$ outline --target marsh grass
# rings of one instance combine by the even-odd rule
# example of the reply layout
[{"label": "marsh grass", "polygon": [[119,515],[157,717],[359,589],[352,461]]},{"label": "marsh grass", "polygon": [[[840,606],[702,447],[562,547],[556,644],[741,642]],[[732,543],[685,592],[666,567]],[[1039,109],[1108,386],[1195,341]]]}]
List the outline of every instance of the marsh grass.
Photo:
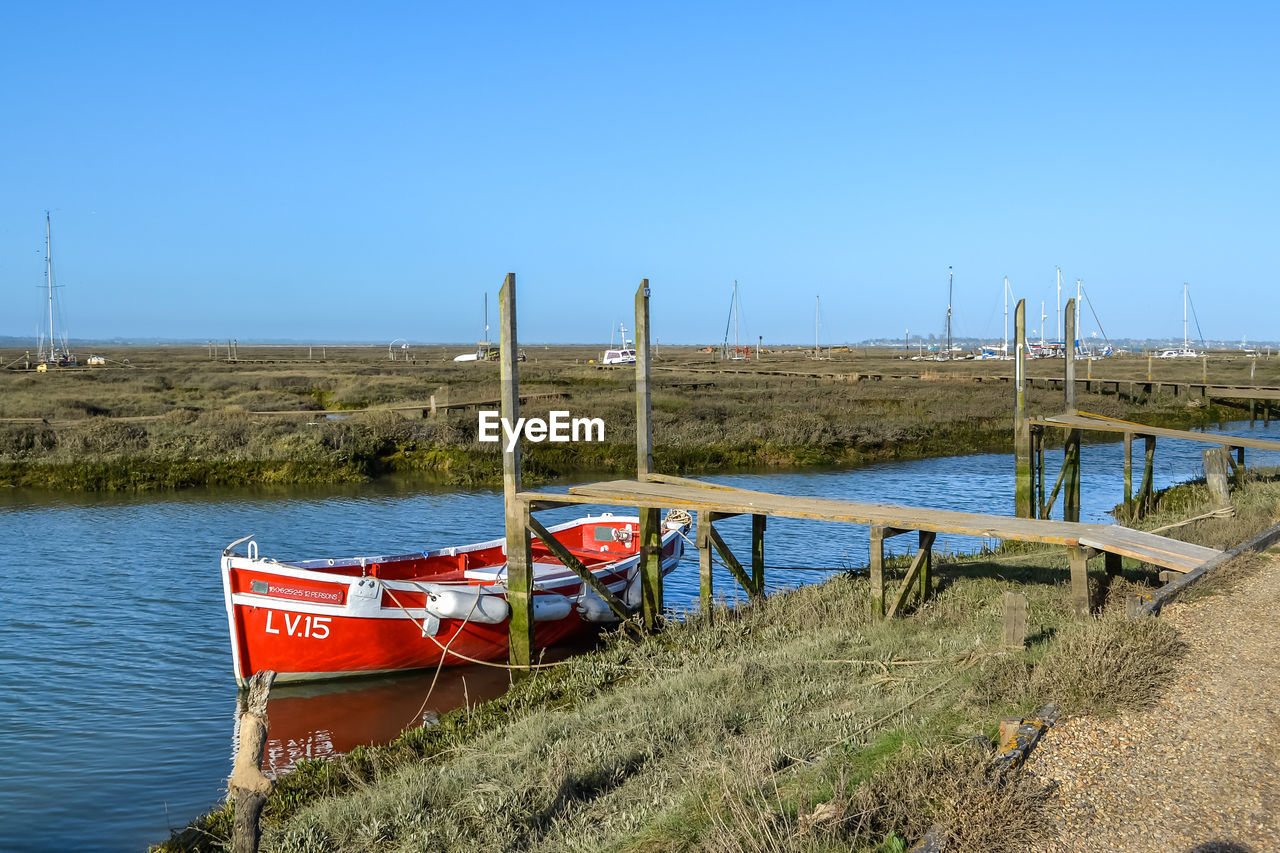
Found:
[{"label": "marsh grass", "polygon": [[[419,473],[449,485],[493,485],[501,480],[501,456],[495,446],[478,442],[475,413],[446,415],[437,420],[406,420],[388,407],[428,402],[495,400],[499,396],[496,364],[453,364],[453,350],[426,350],[419,362],[389,361],[374,351],[346,351],[330,362],[232,363],[208,359],[207,351],[176,349],[132,351],[129,369],[67,371],[46,375],[0,370],[0,484],[75,489],[135,489],[293,482],[350,482],[392,473]],[[853,466],[870,462],[1008,449],[1011,445],[1011,401],[1007,383],[977,381],[977,375],[1005,367],[966,362],[929,367],[933,378],[853,382],[809,374],[814,364],[794,354],[774,354],[759,362],[708,375],[699,371],[725,367],[676,348],[665,348],[652,396],[656,465],[671,474],[753,469]],[[599,354],[589,349],[564,347],[535,350],[521,369],[522,391],[565,395],[559,401],[530,401],[521,414],[544,418],[553,407],[606,421],[606,442],[599,444],[528,444],[526,477],[531,483],[583,473],[628,474],[634,465],[634,374],[626,370],[598,370],[586,360]],[[1109,396],[1083,395],[1080,406],[1099,413],[1166,424],[1208,423],[1222,415],[1217,410],[1164,397],[1133,405]],[[894,359],[843,354],[838,362],[820,364],[824,371],[918,372],[921,367]],[[1031,391],[1032,406],[1048,412],[1060,405],[1059,395],[1038,389]],[[45,423],[3,423],[3,418],[42,418]],[[297,412],[280,417],[253,412]],[[370,407],[388,410],[346,415]]]},{"label": "marsh grass", "polygon": [[[1132,645],[1107,619],[1075,625],[1064,592],[1065,570],[1042,552],[1021,555],[1015,571],[1009,563],[955,562],[938,568],[946,578],[936,598],[905,620],[873,620],[866,580],[844,576],[733,610],[718,608],[711,620],[695,617],[637,641],[611,635],[604,648],[523,681],[495,702],[445,715],[438,726],[409,732],[390,746],[356,750],[332,762],[305,762],[281,780],[267,808],[264,850],[827,850],[884,850],[944,823],[957,850],[1015,851],[1039,826],[1015,810],[1039,796],[1020,782],[1000,787],[986,777],[985,757],[967,744],[977,731],[993,735],[1000,716],[1028,713],[1074,678],[1101,678],[1104,691],[1145,668],[1127,658],[1177,652],[1151,643]],[[1005,653],[998,648],[1004,590],[1017,588],[1028,595],[1033,638],[1025,653]],[[1074,710],[1104,709],[1147,698],[1130,692],[1070,695]],[[224,839],[232,811],[227,807],[204,818],[201,830]],[[166,849],[210,849],[214,842],[193,832],[170,843]],[[1070,672],[1056,679],[1048,670],[1068,665]],[[1083,664],[1071,662],[1080,650],[1089,651]]]}]

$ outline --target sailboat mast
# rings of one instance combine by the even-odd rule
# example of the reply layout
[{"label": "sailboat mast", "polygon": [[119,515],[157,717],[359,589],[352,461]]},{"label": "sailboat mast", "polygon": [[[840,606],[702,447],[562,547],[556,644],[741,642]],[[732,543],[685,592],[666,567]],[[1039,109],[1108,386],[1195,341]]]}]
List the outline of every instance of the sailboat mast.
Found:
[{"label": "sailboat mast", "polygon": [[1008,317],[1009,295],[1009,284],[1007,275],[1004,278],[1004,337],[1002,354],[1008,356]]},{"label": "sailboat mast", "polygon": [[1186,352],[1192,348],[1192,343],[1190,343],[1190,328],[1187,324],[1187,282],[1183,282],[1183,352]]},{"label": "sailboat mast", "polygon": [[1056,328],[1059,332],[1063,332],[1063,327],[1061,313],[1062,309],[1061,300],[1061,272],[1060,267],[1056,267],[1056,286],[1057,290],[1056,301]]},{"label": "sailboat mast", "polygon": [[953,283],[953,267],[949,264],[949,284],[948,305],[946,321],[946,359],[951,359],[952,315]]},{"label": "sailboat mast", "polygon": [[815,297],[815,358],[820,356],[819,334],[820,324],[820,295]]},{"label": "sailboat mast", "polygon": [[48,300],[49,330],[49,341],[48,363],[54,363],[54,321],[53,284],[51,234],[51,223],[50,212],[46,210],[46,269]]},{"label": "sailboat mast", "polygon": [[734,300],[734,304],[735,358],[737,354],[739,345],[739,330],[740,308],[740,298],[737,281],[735,279]]},{"label": "sailboat mast", "polygon": [[[1083,340],[1083,336],[1081,310],[1083,305],[1082,298],[1082,280],[1077,278],[1077,293],[1075,305],[1076,316],[1075,319],[1075,336],[1077,340]],[[1070,344],[1074,347],[1075,343],[1074,341]]]}]

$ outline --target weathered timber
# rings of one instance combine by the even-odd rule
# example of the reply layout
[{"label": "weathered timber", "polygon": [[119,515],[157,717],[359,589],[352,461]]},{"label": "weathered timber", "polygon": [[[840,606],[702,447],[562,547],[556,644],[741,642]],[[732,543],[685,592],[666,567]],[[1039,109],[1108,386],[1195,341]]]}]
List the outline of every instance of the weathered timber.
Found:
[{"label": "weathered timber", "polygon": [[1073,523],[891,505],[875,505],[820,498],[760,494],[625,480],[571,487],[569,494],[521,493],[522,500],[624,506],[678,507],[693,510],[708,506],[718,513],[759,514],[883,527],[882,534],[917,530],[1063,545],[1079,545],[1082,537],[1099,550],[1117,549],[1126,556],[1170,568],[1193,567],[1218,552],[1211,549],[1113,525]]},{"label": "weathered timber", "polygon": [[[923,571],[927,561],[931,558],[932,548],[936,534],[922,532],[920,546],[902,581],[886,614],[888,618],[893,618],[905,604],[919,575]],[[922,591],[922,603],[925,597]]]},{"label": "weathered timber", "polygon": [[702,613],[709,619],[713,611],[713,568],[711,539],[708,532],[716,515],[709,509],[701,507],[697,512],[695,541],[699,557],[700,601]]},{"label": "weathered timber", "polygon": [[1158,614],[1163,607],[1174,600],[1189,587],[1199,581],[1225,563],[1243,554],[1264,551],[1280,542],[1280,522],[1242,544],[1217,555],[1190,570],[1186,574],[1171,581],[1162,587],[1141,603],[1130,615],[1137,616]]},{"label": "weathered timber", "polygon": [[1203,466],[1205,471],[1206,481],[1210,495],[1216,505],[1225,506],[1230,504],[1229,485],[1229,475],[1230,459],[1227,449],[1222,447],[1207,448],[1202,451]]},{"label": "weathered timber", "polygon": [[232,838],[232,853],[257,853],[260,837],[260,815],[274,784],[261,772],[261,762],[269,726],[266,710],[270,690],[276,676],[275,671],[263,670],[253,675],[248,682],[245,703],[239,718],[239,744],[232,774],[229,781],[229,794],[235,805]]},{"label": "weathered timber", "polygon": [[752,583],[757,595],[763,596],[765,588],[765,544],[766,516],[758,514],[752,514],[751,545]]},{"label": "weathered timber", "polygon": [[1075,377],[1076,306],[1076,302],[1073,298],[1068,300],[1064,316],[1064,381],[1063,385],[1064,393],[1064,411],[1068,413],[1076,412],[1075,401],[1076,384]]},{"label": "weathered timber", "polygon": [[[649,308],[650,288],[648,278],[641,280],[635,295],[636,353],[636,402],[637,480],[643,479],[653,471],[652,428],[650,386],[650,337]],[[657,627],[661,619],[664,601],[662,563],[661,523],[659,507],[640,507],[639,514],[641,609],[644,626],[651,631]]]},{"label": "weathered timber", "polygon": [[1024,518],[1034,518],[1036,503],[1032,464],[1031,428],[1026,406],[1026,366],[1027,356],[1025,299],[1018,301],[1015,313],[1015,333],[1016,337],[1015,368],[1014,452],[1015,456],[1015,515]]},{"label": "weathered timber", "polygon": [[1087,568],[1087,561],[1093,553],[1093,549],[1077,546],[1068,546],[1071,583],[1071,595],[1073,610],[1079,616],[1087,616],[1091,613],[1092,607]]},{"label": "weathered timber", "polygon": [[1072,415],[1068,414],[1034,419],[1032,423],[1039,426],[1063,429],[1081,429],[1094,432],[1129,433],[1146,437],[1170,438],[1228,447],[1280,451],[1280,441],[1276,440],[1229,436],[1217,433],[1206,433],[1168,428],[1156,427],[1084,412]]},{"label": "weathered timber", "polygon": [[1027,599],[1024,594],[1007,590],[1004,596],[1003,609],[1003,644],[1005,648],[1022,650],[1025,646],[1027,631]]},{"label": "weathered timber", "polygon": [[[509,660],[512,666],[527,668],[531,666],[535,626],[533,615],[533,569],[530,534],[531,507],[528,502],[517,499],[522,485],[522,458],[520,441],[503,450],[503,472],[507,569],[507,597],[511,612],[509,623]],[[500,320],[500,355],[501,415],[508,423],[515,424],[519,418],[518,353],[515,273],[508,273],[499,294]]]}]

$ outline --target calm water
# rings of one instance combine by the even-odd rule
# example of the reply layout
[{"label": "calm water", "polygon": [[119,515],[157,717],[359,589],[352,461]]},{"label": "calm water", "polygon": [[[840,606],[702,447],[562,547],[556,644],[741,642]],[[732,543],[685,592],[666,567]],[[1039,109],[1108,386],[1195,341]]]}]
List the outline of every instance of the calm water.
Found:
[{"label": "calm water", "polygon": [[[7,589],[0,626],[0,684],[0,730],[7,741],[5,774],[0,780],[0,850],[137,850],[162,839],[223,797],[232,757],[236,696],[218,568],[219,551],[232,540],[254,533],[264,556],[306,557],[401,553],[491,538],[501,534],[501,496],[492,492],[444,492],[382,483],[352,489],[183,493],[177,496],[63,498],[12,491],[0,493],[0,577]],[[272,695],[267,762],[279,770],[301,757],[334,754],[359,743],[384,741],[428,714],[494,695],[507,684],[501,669],[451,668],[426,702],[430,674],[348,684],[277,689]],[[882,465],[856,471],[727,476],[713,479],[758,490],[1008,514],[1012,513],[1012,461],[1008,455],[978,455]],[[765,559],[770,566],[842,568],[867,564],[866,528],[771,518]],[[1106,511],[1122,497],[1121,444],[1085,446],[1083,520],[1109,521]],[[1158,487],[1200,475],[1200,446],[1162,440],[1157,450]],[[668,605],[692,606],[698,595],[696,560],[690,560],[667,580]],[[769,583],[781,586],[817,581],[823,572],[769,570]],[[730,544],[745,549],[749,521],[734,518],[719,524]],[[981,541],[941,536],[938,547],[972,551]],[[1249,465],[1280,465],[1280,455],[1249,451]],[[579,510],[567,508],[545,514],[544,522],[572,518]],[[717,592],[735,595],[731,578],[716,575]],[[1248,423],[1232,425],[1231,432],[1249,433]]]}]

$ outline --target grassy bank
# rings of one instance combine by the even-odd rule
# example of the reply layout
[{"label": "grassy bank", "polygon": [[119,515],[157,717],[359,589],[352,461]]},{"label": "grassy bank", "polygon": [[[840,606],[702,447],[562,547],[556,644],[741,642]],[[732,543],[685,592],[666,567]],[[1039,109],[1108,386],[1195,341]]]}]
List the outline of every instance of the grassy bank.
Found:
[{"label": "grassy bank", "polygon": [[[1070,616],[1064,553],[1025,545],[939,564],[937,597],[900,620],[871,619],[868,583],[855,574],[771,597],[760,603],[669,624],[662,633],[636,640],[613,636],[601,651],[573,659],[518,684],[501,699],[447,714],[435,726],[410,731],[389,746],[358,750],[336,760],[304,762],[279,781],[265,812],[263,850],[681,850],[898,851],[936,824],[946,827],[954,851],[1020,851],[1047,823],[1038,805],[1043,794],[1019,778],[993,785],[987,751],[972,736],[994,736],[1001,716],[1023,716],[1052,700],[1066,713],[1105,713],[1150,702],[1168,680],[1179,645],[1171,627],[1155,619],[1126,621],[1118,613],[1128,592],[1155,581],[1151,573],[1131,565],[1109,591],[1107,615],[1083,622]],[[1273,471],[1238,494],[1236,519],[1208,519],[1170,532],[1210,544],[1238,541],[1276,521],[1280,483]],[[231,826],[232,806],[223,806],[160,848],[166,850],[220,850]],[[1000,649],[1002,598],[1007,589],[1027,594],[1030,638],[1022,652]],[[1168,491],[1149,526],[1163,526],[1204,511],[1207,493],[1195,484]]]},{"label": "grassy bank", "polygon": [[[454,364],[445,352],[422,352],[422,361],[389,361],[377,352],[337,353],[327,362],[275,360],[215,361],[199,350],[133,351],[128,366],[39,374],[0,370],[0,485],[73,490],[177,489],[190,486],[354,482],[392,473],[417,473],[448,485],[493,485],[501,480],[499,445],[478,441],[476,409],[441,411],[435,420],[421,417],[432,396],[442,404],[494,400],[498,395],[496,364]],[[1010,372],[1009,362],[916,363],[880,356],[838,354],[830,361],[812,361],[793,354],[772,354],[750,364],[715,362],[691,351],[664,348],[652,394],[656,463],[664,472],[692,474],[750,469],[852,466],[878,461],[1010,449],[1012,391],[994,377]],[[625,475],[634,467],[634,374],[627,369],[601,370],[587,363],[594,351],[566,347],[535,350],[522,368],[522,391],[548,396],[525,404],[524,415],[544,418],[554,408],[605,421],[603,443],[526,444],[526,470],[531,483],[578,474]],[[1089,411],[1168,425],[1202,425],[1233,415],[1226,410],[1167,396],[1129,403],[1110,396],[1083,395],[1079,406]],[[1046,413],[1061,409],[1060,395],[1038,389],[1031,394],[1032,408]],[[1099,362],[1095,376],[1145,369],[1122,360]],[[859,371],[881,371],[879,381],[847,381]],[[1223,362],[1218,379],[1230,382],[1239,366]]]}]

